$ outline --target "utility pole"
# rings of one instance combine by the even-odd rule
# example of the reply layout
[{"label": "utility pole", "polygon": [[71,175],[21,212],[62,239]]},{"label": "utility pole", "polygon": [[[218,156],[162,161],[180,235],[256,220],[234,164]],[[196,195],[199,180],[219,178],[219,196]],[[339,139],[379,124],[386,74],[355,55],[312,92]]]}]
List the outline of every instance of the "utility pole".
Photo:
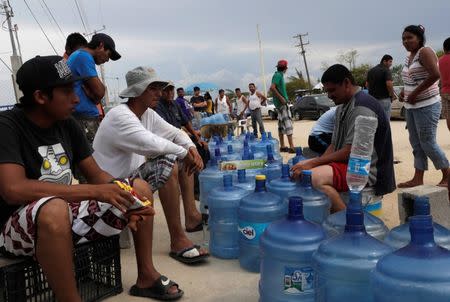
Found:
[{"label": "utility pole", "polygon": [[12,75],[13,86],[16,100],[17,103],[22,95],[22,94],[16,82],[16,75],[18,70],[22,64],[22,60],[17,51],[15,42],[14,37],[14,29],[12,25],[11,19],[14,15],[12,10],[9,4],[9,1],[3,0],[3,9],[6,16],[6,19],[9,32],[13,54],[10,58],[11,61]]},{"label": "utility pole", "polygon": [[309,73],[306,58],[304,46],[311,44],[309,42],[309,41],[306,43],[303,42],[303,37],[309,36],[308,35],[308,33],[304,34],[298,34],[292,38],[299,39],[299,44],[295,45],[295,47],[300,47],[301,50],[300,53],[303,57],[305,68],[307,76],[309,90],[310,89],[312,88]]},{"label": "utility pole", "polygon": [[260,57],[261,73],[263,85],[264,92],[264,96],[268,97],[267,96],[267,86],[265,78],[265,71],[263,55],[263,51],[261,39],[259,24],[257,24],[257,32],[259,44]]},{"label": "utility pole", "polygon": [[[101,77],[103,84],[105,87],[105,106],[109,105],[110,101],[109,97],[108,88],[106,81],[105,74],[104,64],[102,64],[98,67],[100,68]],[[106,29],[105,25],[103,25],[101,29],[95,30],[91,33],[84,33],[85,36],[91,36],[97,34],[97,33]]]}]

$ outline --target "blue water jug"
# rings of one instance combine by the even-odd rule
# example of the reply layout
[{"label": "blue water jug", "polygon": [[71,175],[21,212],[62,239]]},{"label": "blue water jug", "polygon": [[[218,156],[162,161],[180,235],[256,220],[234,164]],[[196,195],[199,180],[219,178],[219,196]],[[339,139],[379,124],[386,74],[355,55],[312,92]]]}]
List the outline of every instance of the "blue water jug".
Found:
[{"label": "blue water jug", "polygon": [[237,180],[235,184],[234,183],[235,186],[245,190],[249,193],[250,193],[254,192],[255,186],[255,178],[256,174],[252,176],[247,176],[247,170],[243,169],[241,169],[237,171]]},{"label": "blue water jug", "polygon": [[226,160],[229,161],[241,160],[241,155],[239,153],[235,152],[234,153],[233,145],[227,145],[227,149]]},{"label": "blue water jug", "polygon": [[[298,189],[299,184],[292,180],[291,180],[289,172],[289,167],[286,163],[282,165],[281,173],[281,177],[276,179],[273,179],[267,186],[268,191],[273,193],[279,196],[283,200],[287,200],[287,197]],[[303,206],[302,204],[302,208],[303,210]]]},{"label": "blue water jug", "polygon": [[267,154],[267,150],[266,146],[270,144],[271,145],[273,146],[271,142],[267,139],[267,135],[264,131],[261,135],[261,140],[256,144],[255,145],[255,149],[256,151],[264,153],[266,156]]},{"label": "blue water jug", "polygon": [[425,301],[436,302],[450,302],[450,251],[439,246],[435,242],[433,236],[433,221],[429,214],[410,217],[409,222],[411,241],[408,245],[384,257],[379,261],[371,275],[371,286],[375,302],[421,302]]},{"label": "blue water jug", "polygon": [[277,152],[275,153],[279,153],[280,148],[279,141],[276,139],[272,137],[272,133],[270,132],[268,132],[268,140],[272,143],[273,147],[273,149]]},{"label": "blue water jug", "polygon": [[[370,291],[370,271],[374,269],[378,260],[394,250],[382,242],[374,238],[366,233],[364,225],[364,213],[360,206],[355,208],[350,206],[347,208],[345,232],[341,234],[324,241],[313,255],[313,267],[315,270],[315,289],[316,301],[339,302],[345,301],[372,302],[373,297]],[[352,192],[349,198],[360,200],[360,193]]]},{"label": "blue water jug", "polygon": [[266,153],[258,151],[256,148],[256,145],[252,145],[251,144],[250,149],[253,155],[254,159],[266,159],[267,157]]},{"label": "blue water jug", "polygon": [[235,138],[232,133],[228,133],[227,140],[224,142],[227,146],[231,145],[234,152],[236,153],[240,153],[242,149],[243,145],[242,142],[239,141],[239,139]]},{"label": "blue water jug", "polygon": [[303,200],[303,209],[304,215],[307,220],[321,224],[330,214],[331,203],[327,196],[321,192],[314,189],[311,182],[312,176],[312,171],[308,170],[304,170],[302,173],[301,185],[297,187],[296,190],[289,194],[289,196],[301,196]]},{"label": "blue water jug", "polygon": [[[387,244],[396,249],[399,249],[409,244],[411,238],[409,228],[409,222],[406,223],[394,228],[389,232],[384,241]],[[434,239],[437,245],[445,248],[450,250],[450,231],[441,225],[433,222],[433,229]],[[428,197],[417,197],[414,202],[414,216],[421,215],[430,215],[430,205]]]},{"label": "blue water jug", "polygon": [[[367,233],[378,240],[383,241],[387,234],[388,234],[389,230],[385,224],[381,219],[377,217],[365,210],[364,211],[364,222],[365,228]],[[338,235],[344,232],[346,221],[346,210],[343,210],[328,216],[322,225],[324,228],[328,236],[331,237]],[[361,207],[361,201],[354,198],[349,200],[348,207]]]},{"label": "blue water jug", "polygon": [[211,159],[216,157],[216,151],[214,150],[219,149],[221,154],[221,155],[225,155],[227,152],[227,147],[224,143],[223,145],[223,141],[221,137],[214,137],[212,143],[208,144],[208,148],[210,153],[210,157]]},{"label": "blue water jug", "polygon": [[266,179],[265,175],[257,175],[255,183],[255,191],[247,196],[243,197],[240,203],[238,211],[239,235],[239,262],[241,267],[252,272],[259,272],[260,268],[260,259],[259,240],[266,227],[272,222],[284,218],[287,213],[287,206],[279,197],[267,191],[265,185]]},{"label": "blue water jug", "polygon": [[266,146],[267,152],[267,161],[264,168],[264,174],[266,175],[268,183],[273,180],[281,177],[281,173],[282,161],[278,160],[275,159],[273,154],[272,145],[270,145],[270,144]]},{"label": "blue water jug", "polygon": [[244,140],[243,147],[242,156],[242,160],[251,160],[255,159],[253,154],[249,146],[248,141],[249,140]]},{"label": "blue water jug", "polygon": [[312,268],[312,253],[317,250],[319,245],[325,238],[325,233],[320,225],[305,220],[303,214],[302,200],[301,197],[289,197],[289,212],[286,219],[272,223],[266,229],[261,237],[260,243],[261,249],[261,276],[259,284],[260,302],[275,302],[314,301],[314,271]]},{"label": "blue water jug", "polygon": [[301,147],[297,147],[295,148],[296,152],[296,155],[292,158],[288,160],[288,163],[290,167],[291,167],[297,163],[301,161],[306,160],[307,158],[303,156],[303,152]]},{"label": "blue water jug", "polygon": [[200,209],[201,213],[208,213],[208,195],[211,190],[216,187],[221,186],[223,179],[223,175],[232,172],[225,171],[221,171],[219,168],[218,163],[221,159],[220,154],[220,150],[217,158],[211,159],[208,165],[199,175],[199,181],[200,197],[199,195],[200,203]]},{"label": "blue water jug", "polygon": [[237,211],[241,198],[249,194],[249,192],[241,188],[233,186],[232,175],[228,174],[223,176],[223,186],[212,189],[208,196],[209,222],[210,236],[209,247],[211,254],[219,258],[230,259],[237,259],[239,255],[239,248],[238,243],[239,233],[237,232],[238,226]]}]

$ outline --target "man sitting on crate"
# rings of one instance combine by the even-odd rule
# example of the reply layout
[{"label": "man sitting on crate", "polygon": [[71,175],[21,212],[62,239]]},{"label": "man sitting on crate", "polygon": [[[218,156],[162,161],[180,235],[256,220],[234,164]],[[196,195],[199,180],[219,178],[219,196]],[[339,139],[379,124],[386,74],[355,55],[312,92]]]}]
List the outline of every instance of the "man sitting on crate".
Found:
[{"label": "man sitting on crate", "polygon": [[355,131],[355,121],[357,116],[365,116],[378,118],[378,123],[374,141],[374,147],[369,174],[369,185],[374,187],[377,197],[392,192],[396,189],[393,162],[393,152],[390,125],[381,105],[371,96],[361,91],[356,85],[352,74],[345,66],[337,64],[327,69],[321,79],[329,98],[337,104],[335,124],[331,143],[325,153],[319,157],[300,162],[292,168],[295,177],[299,176],[303,170],[312,170],[312,180],[313,186],[328,195],[332,203],[332,213],[345,208],[345,204],[338,193],[348,191],[346,178],[348,161]]},{"label": "man sitting on crate", "polygon": [[[178,261],[188,264],[203,262],[209,255],[206,250],[195,245],[187,236],[181,224],[180,211],[180,197],[177,160],[183,160],[183,168],[190,174],[203,169],[203,162],[192,140],[180,129],[174,127],[168,123],[153,110],[158,103],[163,87],[167,86],[168,82],[159,80],[154,69],[140,66],[126,73],[127,88],[120,93],[120,97],[127,98],[126,102],[115,107],[107,113],[98,130],[93,144],[94,152],[93,156],[100,167],[115,177],[137,176],[147,181],[154,192],[158,191],[167,222],[170,235],[171,247],[170,256]],[[190,204],[185,226],[187,231],[195,229],[198,224],[202,227],[200,215],[195,215],[196,210],[195,205]]]},{"label": "man sitting on crate", "polygon": [[[56,56],[42,57],[38,56],[24,63],[17,73],[17,82],[23,94],[19,104],[11,110],[0,113],[0,249],[3,253],[21,256],[36,256],[58,301],[82,301],[76,287],[73,260],[73,245],[79,244],[119,234],[127,224],[133,231],[138,269],[137,281],[130,291],[130,295],[159,298],[176,298],[183,295],[177,284],[157,272],[152,262],[152,235],[153,223],[152,192],[147,183],[141,179],[117,180],[99,167],[91,155],[92,151],[82,130],[71,116],[76,105],[79,101],[74,91],[74,84],[76,80],[62,57]],[[90,184],[72,185],[72,173],[74,165],[78,166]]]}]

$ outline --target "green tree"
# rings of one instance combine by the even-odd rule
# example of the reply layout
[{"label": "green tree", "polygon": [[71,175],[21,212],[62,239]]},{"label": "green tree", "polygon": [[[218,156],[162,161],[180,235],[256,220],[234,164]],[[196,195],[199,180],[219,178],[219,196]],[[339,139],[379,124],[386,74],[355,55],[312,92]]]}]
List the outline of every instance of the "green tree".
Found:
[{"label": "green tree", "polygon": [[397,65],[394,65],[392,69],[392,73],[393,85],[396,86],[402,86],[403,84],[403,82],[401,74],[403,67],[402,63]]},{"label": "green tree", "polygon": [[373,67],[369,64],[362,64],[356,67],[351,70],[352,73],[356,83],[358,86],[365,87],[365,84],[367,79],[367,75],[368,71]]},{"label": "green tree", "polygon": [[437,57],[439,58],[443,56],[445,54],[443,50],[438,50],[436,53]]},{"label": "green tree", "polygon": [[308,89],[308,84],[303,77],[302,72],[296,69],[296,75],[294,76],[290,76],[287,78],[286,85],[286,89],[288,96],[289,100],[291,101],[295,100],[295,91],[301,89]]}]

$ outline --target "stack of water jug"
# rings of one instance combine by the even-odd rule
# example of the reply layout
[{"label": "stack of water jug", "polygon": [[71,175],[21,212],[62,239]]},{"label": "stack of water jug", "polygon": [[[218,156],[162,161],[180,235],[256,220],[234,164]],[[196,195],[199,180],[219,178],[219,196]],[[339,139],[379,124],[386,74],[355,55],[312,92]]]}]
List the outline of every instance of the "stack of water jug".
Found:
[{"label": "stack of water jug", "polygon": [[[355,301],[381,302],[450,301],[450,231],[432,221],[430,214],[430,203],[426,197],[418,197],[414,203],[414,215],[404,224],[389,231],[382,220],[366,211],[362,204],[362,191],[368,184],[377,118],[357,117],[355,131],[347,173],[349,196],[346,209],[329,215],[331,204],[327,196],[312,187],[312,171],[302,171],[301,182],[295,182],[291,179],[290,168],[303,159],[301,148],[288,164],[283,164],[277,153],[278,147],[270,135],[258,141],[251,134],[244,134],[236,139],[230,137],[224,141],[217,138],[213,151],[214,157],[210,164],[200,175],[201,204],[209,208],[210,252],[217,257],[227,259],[239,259],[240,267],[251,272],[260,272],[259,293],[261,302],[296,301]],[[253,170],[220,171],[216,163],[235,153],[239,155],[230,158],[250,159],[263,158],[267,160],[265,168]]]}]

